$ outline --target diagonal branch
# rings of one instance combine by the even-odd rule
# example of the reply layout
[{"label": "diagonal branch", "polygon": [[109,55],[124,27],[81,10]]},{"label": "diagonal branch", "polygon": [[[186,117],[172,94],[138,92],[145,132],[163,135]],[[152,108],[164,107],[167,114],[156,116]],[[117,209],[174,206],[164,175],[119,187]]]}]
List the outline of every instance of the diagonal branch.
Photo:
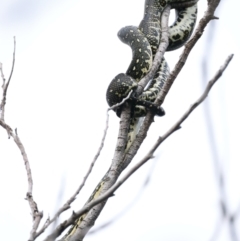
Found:
[{"label": "diagonal branch", "polygon": [[[207,25],[212,19],[217,19],[214,16],[215,9],[216,9],[220,1],[221,0],[211,0],[209,3],[207,10],[204,15],[202,19],[200,21],[196,31],[195,32],[193,36],[190,40],[186,45],[184,50],[180,58],[173,71],[172,71],[163,88],[158,95],[154,103],[159,106],[162,104],[170,88],[177,76],[180,71],[184,65],[192,49],[200,37],[201,37],[204,30]],[[125,161],[126,165],[130,162],[137,152],[137,151],[146,137],[148,130],[150,126],[153,121],[154,115],[152,112],[148,112],[146,116],[139,132],[136,137],[125,156]]]},{"label": "diagonal branch", "polygon": [[103,202],[113,195],[116,190],[135,172],[150,159],[153,158],[154,153],[163,141],[164,141],[172,134],[179,129],[181,125],[198,106],[205,100],[213,86],[220,77],[232,59],[234,55],[230,55],[225,62],[223,66],[219,69],[215,75],[209,82],[205,90],[201,96],[190,107],[176,123],[161,137],[160,136],[153,146],[145,157],[127,172],[124,177],[119,180],[119,181],[106,191],[106,192],[96,199],[88,203],[80,210],[73,215],[58,226],[56,230],[49,236],[44,240],[47,241],[54,240],[59,234],[61,229],[61,232],[71,225],[74,224],[75,220],[98,204]]},{"label": "diagonal branch", "polygon": [[180,57],[180,58],[172,72],[171,72],[169,77],[164,86],[163,89],[158,96],[155,101],[155,103],[161,106],[174,81],[185,64],[188,57],[192,49],[203,34],[205,28],[210,21],[218,18],[214,16],[214,13],[221,0],[209,0],[207,11],[205,13],[203,17],[200,21],[196,30],[193,36],[188,42],[185,46],[184,50]]},{"label": "diagonal branch", "polygon": [[[198,106],[206,99],[209,93],[213,86],[221,76],[225,70],[232,59],[233,58],[233,54],[231,54],[226,60],[224,64],[220,68],[215,75],[208,83],[208,84],[203,93],[190,107],[186,112],[162,137],[159,137],[155,144],[153,146],[145,157],[138,163],[120,180],[118,182],[99,198],[95,200],[95,202],[99,201],[100,202],[113,194],[131,175],[150,159],[153,158],[154,153],[163,141],[164,141],[172,134],[181,127],[181,125]],[[90,202],[89,205],[91,204]]]}]

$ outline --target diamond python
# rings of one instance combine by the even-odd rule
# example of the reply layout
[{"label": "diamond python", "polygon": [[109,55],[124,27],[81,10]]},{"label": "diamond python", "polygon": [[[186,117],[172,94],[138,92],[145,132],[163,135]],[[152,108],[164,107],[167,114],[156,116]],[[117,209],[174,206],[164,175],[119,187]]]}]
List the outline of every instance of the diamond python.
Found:
[{"label": "diamond python", "polygon": [[[197,15],[197,0],[145,0],[144,16],[139,26],[140,27],[128,26],[123,28],[117,33],[120,40],[130,46],[132,50],[132,60],[125,75],[122,73],[116,76],[111,82],[107,90],[106,96],[109,106],[112,106],[122,101],[129,93],[132,89],[134,91],[137,87],[137,83],[148,73],[151,68],[153,60],[160,42],[161,35],[160,22],[162,13],[167,5],[169,5],[176,10],[176,19],[169,29],[169,34],[170,32],[168,51],[174,50],[184,45],[191,35],[195,26]],[[152,107],[149,103],[154,102],[157,95],[162,88],[169,74],[169,68],[164,58],[163,59],[160,66],[152,81],[146,90],[136,99],[129,133],[131,133],[135,127],[136,123],[136,118],[141,117],[146,115],[147,109]],[[86,212],[76,220],[74,225],[69,230],[65,236],[60,240],[65,241],[70,241],[87,214]],[[103,187],[106,181],[109,172],[107,172],[95,189],[87,202],[88,203],[98,197],[102,192]],[[165,114],[163,109],[160,109],[157,115],[161,116]],[[131,145],[131,141],[127,140]]]},{"label": "diamond python", "polygon": [[[197,5],[195,0],[188,1],[184,0],[180,1],[172,0],[167,1],[163,0],[145,0],[145,6],[144,17],[138,28],[133,26],[128,26],[123,28],[118,32],[118,36],[121,41],[131,47],[132,51],[132,60],[125,75],[122,73],[116,76],[111,82],[108,87],[106,95],[109,106],[112,106],[122,101],[129,93],[132,89],[134,91],[137,87],[138,83],[150,70],[161,39],[161,16],[164,9],[169,3],[172,8],[176,8],[176,19],[173,25],[170,26],[169,31],[169,44],[167,51],[175,50],[180,47],[190,38],[196,22],[197,12]],[[134,104],[130,126],[128,134],[128,139],[126,149],[127,151],[135,138],[138,122],[138,118],[146,115],[147,111],[146,107],[151,108],[155,111],[155,115],[162,116],[166,113],[164,111],[161,107],[156,113],[156,106],[153,104],[158,94],[163,87],[169,74],[169,68],[164,58],[163,59],[160,66],[149,86],[137,99]],[[117,111],[117,115],[120,116],[121,110],[121,106]]]}]

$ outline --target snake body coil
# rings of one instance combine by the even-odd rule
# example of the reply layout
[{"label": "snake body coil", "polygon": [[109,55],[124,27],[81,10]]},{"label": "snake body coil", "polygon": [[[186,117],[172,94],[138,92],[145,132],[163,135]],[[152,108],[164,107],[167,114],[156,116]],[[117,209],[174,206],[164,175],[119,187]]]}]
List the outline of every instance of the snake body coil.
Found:
[{"label": "snake body coil", "polygon": [[178,48],[183,46],[190,37],[192,33],[196,23],[197,15],[197,4],[194,4],[193,6],[185,8],[186,7],[175,10],[176,12],[176,19],[174,23],[170,26],[169,31],[169,44],[167,50],[168,51],[174,50]]},{"label": "snake body coil", "polygon": [[141,31],[137,27],[133,26],[123,27],[118,33],[118,36],[122,42],[130,46],[132,50],[132,55],[133,55],[131,63],[126,73],[127,74],[120,74],[116,76],[110,84],[107,90],[107,94],[106,95],[109,106],[111,106],[121,102],[121,100],[127,96],[129,92],[137,87],[137,83],[141,78],[145,76],[150,69],[152,65],[152,52],[151,47],[147,39]]},{"label": "snake body coil", "polygon": [[173,24],[169,28],[169,45],[167,51],[173,50],[178,48],[182,46],[190,37],[193,31],[196,22],[197,14],[197,6],[196,1],[179,1],[167,0],[169,1],[161,0],[145,0],[145,7],[144,16],[139,26],[139,28],[141,31],[147,38],[152,48],[153,56],[154,56],[158,48],[161,36],[161,16],[163,11],[168,4],[173,8],[175,8],[176,14],[176,18]]},{"label": "snake body coil", "polygon": [[[169,3],[173,9],[176,7],[176,19],[169,29],[169,45],[166,51],[170,51],[180,47],[188,40],[192,33],[196,22],[197,14],[197,7],[196,0],[187,1],[161,0],[146,0],[145,5],[144,16],[138,28],[133,26],[128,26],[121,29],[118,34],[120,40],[130,46],[132,50],[132,60],[126,73],[118,75],[113,79],[108,88],[106,96],[109,106],[112,106],[122,101],[128,94],[131,90],[135,90],[137,82],[148,73],[160,42],[161,34],[161,16],[164,9]],[[148,102],[154,102],[157,94],[163,86],[163,84],[166,80],[169,73],[169,69],[165,60],[163,58],[160,68],[155,75],[150,85],[139,98],[139,100],[144,100]],[[147,110],[145,106],[136,105],[134,113],[134,116],[139,117],[146,115]],[[163,115],[164,111],[161,109],[159,116]],[[152,51],[150,53],[150,47]]]},{"label": "snake body coil", "polygon": [[[137,86],[137,82],[146,75],[149,71],[152,65],[152,52],[151,47],[147,39],[141,31],[137,27],[133,26],[128,26],[123,28],[118,32],[118,36],[121,41],[126,44],[130,46],[132,50],[132,61],[125,75],[122,73],[116,76],[109,86],[106,95],[109,106],[111,106],[121,102],[122,99],[126,97],[131,90],[135,90]],[[138,99],[136,105],[134,109],[134,116],[137,117],[145,116],[147,112],[145,107],[138,105]],[[147,98],[151,96],[150,95],[148,90],[147,94],[143,94],[139,100],[142,104],[144,100],[145,105],[149,107],[153,103],[149,103],[150,99]],[[157,87],[156,81],[154,81],[149,88]],[[158,110],[158,115],[162,115],[164,114],[162,109]],[[151,101],[154,99],[152,97]]]}]

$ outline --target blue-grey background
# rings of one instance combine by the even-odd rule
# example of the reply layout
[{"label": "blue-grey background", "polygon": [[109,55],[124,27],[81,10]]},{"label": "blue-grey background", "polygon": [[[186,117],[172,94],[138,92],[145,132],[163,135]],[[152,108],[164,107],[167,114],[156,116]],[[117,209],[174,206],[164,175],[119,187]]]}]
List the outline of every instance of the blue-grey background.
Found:
[{"label": "blue-grey background", "polygon": [[[108,84],[118,73],[125,72],[131,60],[131,49],[120,42],[116,34],[121,27],[128,25],[138,25],[143,15],[144,0],[99,1],[55,0],[32,1],[28,0],[1,0],[0,5],[0,61],[3,65],[5,77],[9,76],[12,62],[13,36],[16,36],[17,43],[15,68],[8,93],[5,117],[7,123],[18,130],[19,135],[26,149],[31,165],[34,182],[33,194],[40,210],[44,211],[44,220],[55,212],[77,188],[83,177],[100,144],[105,124],[106,101],[105,94]],[[220,207],[220,193],[216,175],[216,158],[223,172],[229,209],[233,213],[239,213],[240,195],[239,112],[239,69],[240,39],[238,19],[240,4],[237,0],[221,1],[215,16],[221,18],[208,27],[187,60],[186,65],[173,86],[163,105],[167,113],[164,118],[157,118],[152,126],[147,138],[133,163],[141,159],[160,134],[164,134],[201,94],[207,81],[212,77],[229,54],[234,53],[234,58],[223,76],[213,88],[205,104],[199,107],[184,123],[181,129],[164,142],[156,154],[156,161],[152,160],[143,167],[122,186],[109,201],[96,223],[95,228],[121,213],[112,225],[94,234],[86,237],[87,241],[97,240],[168,241],[209,241],[217,229],[214,240],[223,241],[232,241],[227,221],[222,219]],[[8,139],[5,131],[0,127],[0,226],[2,240],[27,240],[31,227],[31,219],[29,205],[24,198],[27,191],[27,180],[24,164],[20,153],[13,141]],[[109,167],[115,147],[119,120],[114,113],[110,113],[110,126],[103,151],[86,186],[73,205],[73,209],[65,213],[62,220],[70,215],[73,210],[78,210],[85,202],[98,181]],[[181,53],[182,49],[165,54],[166,58],[172,70]],[[207,1],[199,0],[199,20],[207,7]],[[209,70],[203,74],[203,58]],[[236,221],[236,229],[239,235],[240,224],[239,217]],[[144,186],[147,177],[149,182]],[[130,204],[130,208],[124,211]]]}]

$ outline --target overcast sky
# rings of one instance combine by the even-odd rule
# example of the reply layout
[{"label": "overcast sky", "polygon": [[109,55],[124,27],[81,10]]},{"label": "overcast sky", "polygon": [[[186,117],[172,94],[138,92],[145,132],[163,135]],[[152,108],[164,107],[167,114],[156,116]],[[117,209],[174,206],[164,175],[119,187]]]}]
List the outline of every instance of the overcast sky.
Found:
[{"label": "overcast sky", "polygon": [[[32,1],[28,0],[1,0],[0,5],[0,61],[3,65],[5,77],[9,76],[12,62],[13,36],[16,36],[17,47],[15,68],[8,92],[5,119],[10,126],[18,129],[19,136],[25,146],[31,165],[34,182],[33,194],[40,210],[44,210],[44,217],[52,216],[59,206],[76,190],[99,146],[105,125],[107,103],[105,97],[107,86],[118,73],[125,72],[131,60],[131,52],[128,46],[121,43],[117,37],[118,30],[127,25],[139,25],[143,15],[144,0],[99,1],[55,0]],[[174,84],[163,105],[167,115],[156,119],[150,130],[147,138],[133,163],[139,160],[158,137],[166,132],[201,94],[207,82],[223,63],[229,54],[234,53],[234,58],[224,74],[212,90],[207,100],[208,112],[205,105],[200,106],[184,123],[181,129],[164,142],[157,152],[156,157],[143,167],[122,186],[109,201],[96,223],[96,228],[119,213],[124,214],[109,227],[86,237],[87,241],[102,240],[163,241],[209,241],[221,217],[219,206],[219,189],[217,184],[211,144],[216,146],[218,160],[224,171],[227,196],[230,210],[234,213],[240,204],[240,177],[239,130],[240,116],[238,112],[240,100],[239,89],[240,38],[238,17],[240,2],[236,0],[222,1],[216,14],[220,19],[209,26],[189,57],[186,65]],[[1,187],[0,214],[1,240],[27,240],[31,227],[30,209],[24,198],[27,191],[27,179],[22,157],[13,140],[7,139],[6,131],[0,128],[0,183]],[[115,146],[119,120],[113,112],[110,116],[110,126],[103,151],[86,186],[73,205],[73,209],[65,213],[62,221],[70,215],[72,210],[78,210],[84,204],[101,177],[105,174],[111,162]],[[231,241],[228,225],[224,223],[219,230],[217,241]],[[172,70],[181,53],[182,49],[165,54]],[[200,0],[198,20],[203,16],[207,1]],[[202,61],[205,56],[208,71],[203,80]],[[212,123],[211,131],[214,137],[210,139],[207,124],[210,117]],[[150,179],[147,186],[143,186],[150,172]],[[127,212],[123,211],[130,203],[134,203]],[[240,222],[238,217],[236,225],[239,233]]]}]

